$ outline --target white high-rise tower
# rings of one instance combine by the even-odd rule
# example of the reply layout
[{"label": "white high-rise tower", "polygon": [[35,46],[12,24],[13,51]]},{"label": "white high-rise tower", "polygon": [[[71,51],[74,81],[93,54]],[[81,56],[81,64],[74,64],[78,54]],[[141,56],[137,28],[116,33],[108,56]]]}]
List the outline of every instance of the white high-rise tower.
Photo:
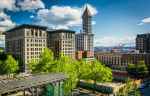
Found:
[{"label": "white high-rise tower", "polygon": [[93,48],[94,50],[93,45],[94,34],[92,32],[92,14],[91,14],[89,9],[87,5],[86,6],[86,7],[83,13],[82,18],[83,27],[82,32],[81,32],[78,34],[76,34],[76,50],[79,51],[88,51],[93,52],[94,51]]}]

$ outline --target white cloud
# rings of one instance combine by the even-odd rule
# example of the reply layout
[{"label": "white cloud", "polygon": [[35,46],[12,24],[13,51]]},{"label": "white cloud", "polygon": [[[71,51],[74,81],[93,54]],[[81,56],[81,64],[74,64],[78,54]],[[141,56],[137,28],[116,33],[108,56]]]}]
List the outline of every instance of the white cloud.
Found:
[{"label": "white cloud", "polygon": [[141,21],[144,23],[150,23],[150,17],[146,18],[145,18]]},{"label": "white cloud", "polygon": [[16,4],[20,7],[21,10],[26,11],[27,10],[28,11],[38,9],[45,8],[45,6],[43,2],[41,1],[43,0],[22,0],[24,1],[20,1]]},{"label": "white cloud", "polygon": [[119,46],[121,44],[130,45],[134,45],[135,41],[135,37],[133,36],[128,36],[120,37],[106,36],[107,37],[96,38],[94,44],[95,42],[95,46],[107,46],[105,47],[114,46]]},{"label": "white cloud", "polygon": [[0,9],[3,10],[3,9],[12,10],[16,8],[15,4],[16,2],[16,0],[1,0],[0,3]]},{"label": "white cloud", "polygon": [[36,16],[32,15],[30,17],[31,19],[35,17]]},{"label": "white cloud", "polygon": [[138,25],[141,25],[145,24],[150,23],[150,17],[146,17],[148,18],[145,18],[142,20],[141,21]]},{"label": "white cloud", "polygon": [[[37,16],[37,22],[39,22],[39,24],[44,25],[48,25],[50,27],[58,29],[59,28],[63,28],[67,29],[71,27],[80,26],[82,24],[82,20],[81,18],[83,7],[79,8],[79,7],[61,6],[53,6],[49,9],[42,9],[38,11]],[[92,15],[96,15],[97,14],[97,10],[92,6],[88,4],[89,8],[92,12]]]},{"label": "white cloud", "polygon": [[1,10],[0,15],[0,31],[4,31],[15,26],[15,23],[11,20],[10,16],[9,16],[3,12]]}]

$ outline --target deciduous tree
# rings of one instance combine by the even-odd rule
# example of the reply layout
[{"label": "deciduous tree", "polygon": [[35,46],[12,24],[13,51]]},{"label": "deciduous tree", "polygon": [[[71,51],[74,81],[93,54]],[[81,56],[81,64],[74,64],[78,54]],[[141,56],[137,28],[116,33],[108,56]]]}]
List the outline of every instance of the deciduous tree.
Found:
[{"label": "deciduous tree", "polygon": [[3,65],[3,70],[5,74],[13,74],[17,72],[19,68],[18,63],[11,55],[8,55],[6,60],[3,62],[2,67]]}]

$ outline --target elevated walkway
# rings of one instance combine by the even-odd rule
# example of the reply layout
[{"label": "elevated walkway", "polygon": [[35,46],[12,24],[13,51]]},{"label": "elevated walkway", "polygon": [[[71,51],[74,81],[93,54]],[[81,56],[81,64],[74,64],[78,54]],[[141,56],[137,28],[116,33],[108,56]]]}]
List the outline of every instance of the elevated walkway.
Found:
[{"label": "elevated walkway", "polygon": [[[51,73],[53,74],[45,74],[31,75],[27,77],[23,78],[19,78],[10,80],[5,79],[7,80],[0,80],[0,95],[4,96],[2,95],[4,94],[8,94],[14,92],[12,93],[19,91],[24,91],[25,93],[25,90],[32,89],[34,89],[35,92],[35,89],[39,88],[39,86],[41,86],[49,84],[53,85],[54,87],[58,85],[59,88],[60,82],[62,85],[63,81],[67,78],[64,74],[59,73],[61,74]],[[34,96],[40,96],[36,94],[37,95],[31,95]],[[37,91],[36,93],[38,93]],[[58,91],[57,93],[59,93]]]}]

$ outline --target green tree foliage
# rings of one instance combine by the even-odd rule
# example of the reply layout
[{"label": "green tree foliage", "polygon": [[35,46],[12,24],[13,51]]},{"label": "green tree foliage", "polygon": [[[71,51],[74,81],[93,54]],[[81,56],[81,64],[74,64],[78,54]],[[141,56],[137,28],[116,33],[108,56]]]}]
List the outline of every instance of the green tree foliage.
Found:
[{"label": "green tree foliage", "polygon": [[148,72],[148,68],[144,62],[145,61],[141,61],[137,64],[129,64],[127,69],[129,74],[133,77],[136,78],[143,78],[147,76],[148,76],[149,70]]},{"label": "green tree foliage", "polygon": [[4,61],[5,60],[7,59],[7,53],[6,55],[3,51],[2,54],[0,51],[0,60]]},{"label": "green tree foliage", "polygon": [[2,65],[3,69],[3,73],[8,74],[13,74],[17,72],[19,68],[18,66],[18,62],[10,55],[8,55],[6,60],[4,61]]},{"label": "green tree foliage", "polygon": [[0,75],[3,75],[4,74],[4,70],[3,65],[4,67],[3,61],[0,60]]},{"label": "green tree foliage", "polygon": [[65,92],[63,92],[67,95],[69,95],[70,92],[71,94],[72,89],[74,89],[77,85],[77,78],[78,80],[77,76],[78,76],[76,68],[75,68],[77,63],[79,63],[77,61],[67,56],[65,56],[61,55],[55,63],[56,65],[53,70],[55,72],[60,72],[65,73],[68,77],[68,78],[64,83],[64,87],[65,91],[64,89]]},{"label": "green tree foliage", "polygon": [[30,61],[29,66],[33,73],[47,73],[51,71],[51,68],[54,67],[50,65],[53,65],[55,61],[54,60],[53,52],[47,48],[45,48],[40,57],[40,58],[39,62],[35,60],[31,60],[31,63]]},{"label": "green tree foliage", "polygon": [[85,78],[85,79],[92,80],[94,81],[93,88],[96,89],[95,87],[98,81],[99,82],[107,82],[112,81],[112,73],[111,69],[101,64],[99,61],[95,60],[94,61],[86,65],[89,67],[87,67],[88,69],[87,73],[88,71],[88,73],[86,77]]},{"label": "green tree foliage", "polygon": [[45,73],[54,72],[58,73],[60,72],[65,74],[68,78],[64,83],[65,95],[70,95],[70,94],[75,87],[76,89],[77,84],[79,80],[84,79],[93,80],[102,82],[106,81],[110,81],[112,79],[112,75],[111,70],[103,65],[97,61],[95,61],[92,63],[87,62],[84,60],[78,61],[62,54],[56,59],[54,59],[54,57],[53,52],[46,48],[42,54],[40,59],[39,62],[32,61],[32,63],[30,63],[30,67],[33,73]]}]

